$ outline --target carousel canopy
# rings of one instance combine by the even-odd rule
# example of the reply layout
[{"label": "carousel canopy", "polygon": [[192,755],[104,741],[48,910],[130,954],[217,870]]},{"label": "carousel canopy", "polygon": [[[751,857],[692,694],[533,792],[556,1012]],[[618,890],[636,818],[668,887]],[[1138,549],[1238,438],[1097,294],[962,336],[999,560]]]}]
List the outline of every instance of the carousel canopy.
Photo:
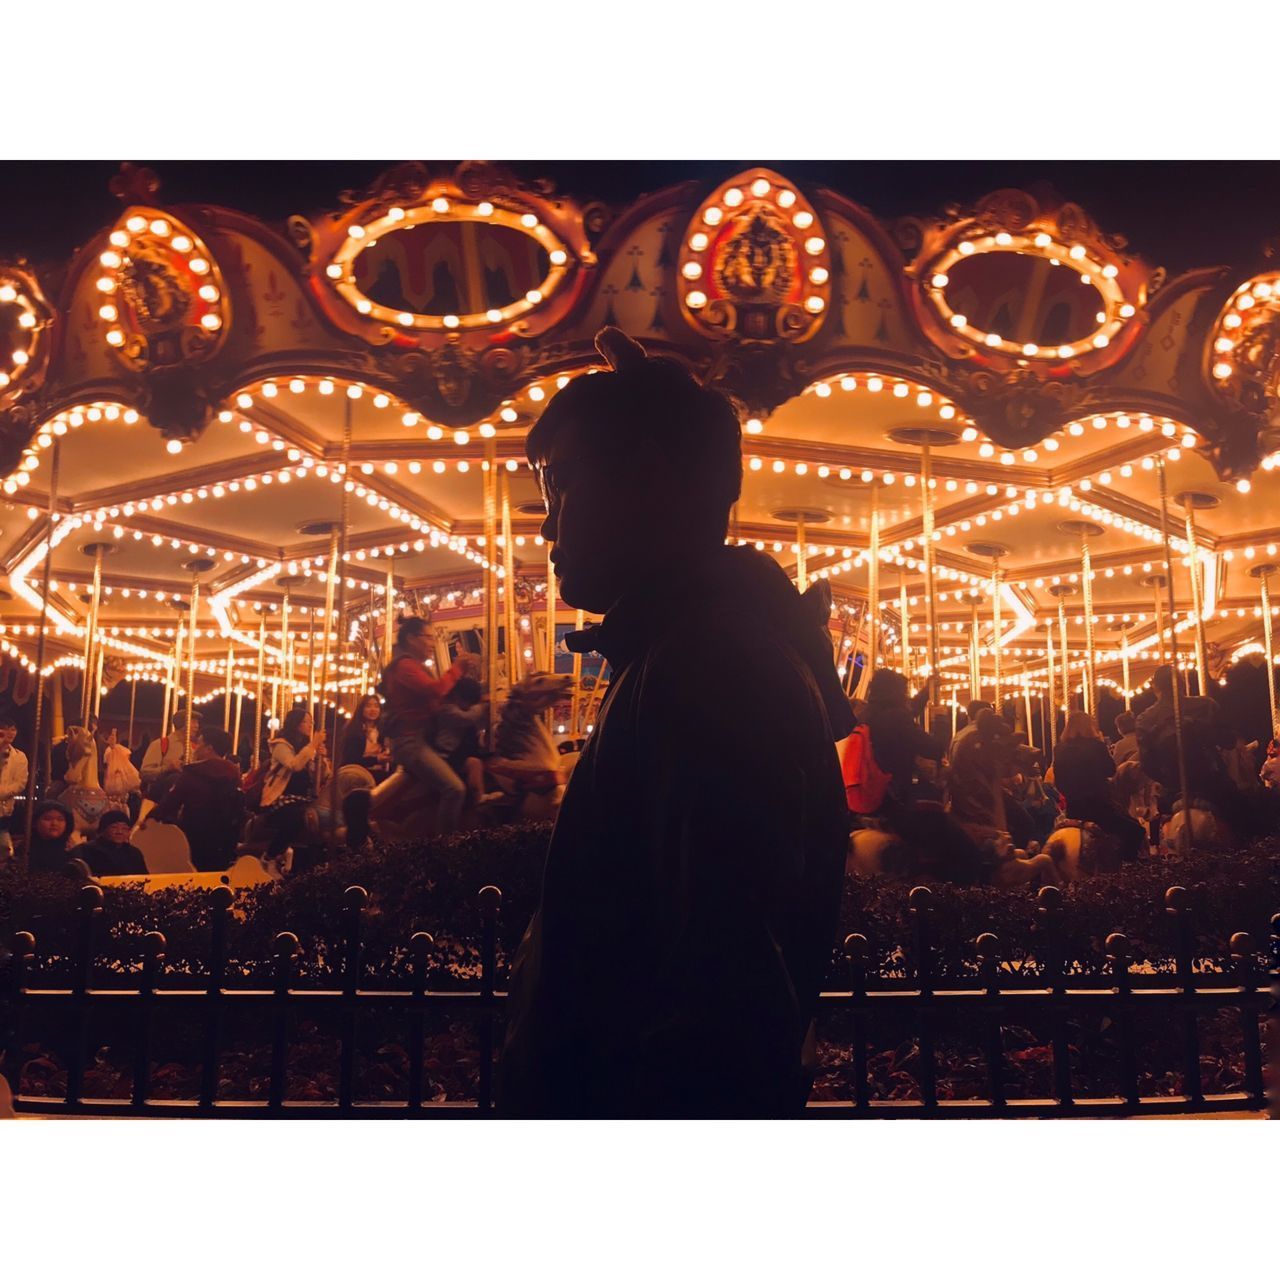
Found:
[{"label": "carousel canopy", "polygon": [[514,672],[545,664],[547,566],[537,485],[524,459],[523,438],[555,390],[598,365],[592,337],[608,323],[688,365],[742,405],[745,479],[730,538],[762,547],[800,580],[830,579],[838,660],[905,662],[917,679],[936,665],[945,695],[985,684],[1047,686],[1051,640],[1059,689],[1064,649],[1071,681],[1141,687],[1168,646],[1216,680],[1231,661],[1263,652],[1266,566],[1279,561],[1280,271],[1211,265],[1170,277],[1074,205],[1039,191],[999,190],[972,208],[886,221],[842,195],[761,167],[664,190],[624,207],[570,200],[488,163],[450,168],[405,164],[334,205],[272,226],[228,207],[166,206],[154,174],[127,169],[116,184],[120,213],[66,264],[35,267],[17,255],[0,258],[0,573],[5,661],[33,673],[46,603],[45,670],[85,664],[87,630],[99,637],[104,679],[160,679],[195,625],[197,697],[221,693],[227,680],[252,691],[262,649],[266,677],[342,700],[371,686],[391,614],[432,610],[450,635],[483,630],[486,616],[518,628]]}]

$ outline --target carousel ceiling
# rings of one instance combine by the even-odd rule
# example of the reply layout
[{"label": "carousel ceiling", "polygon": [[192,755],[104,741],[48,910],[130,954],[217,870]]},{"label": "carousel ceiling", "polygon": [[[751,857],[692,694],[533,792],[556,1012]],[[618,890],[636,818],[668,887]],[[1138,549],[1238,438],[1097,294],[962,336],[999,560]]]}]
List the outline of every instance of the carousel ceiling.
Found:
[{"label": "carousel ceiling", "polygon": [[[519,611],[537,617],[547,572],[536,485],[523,457],[523,437],[557,387],[595,366],[594,332],[613,322],[733,395],[743,407],[745,477],[730,536],[773,553],[795,576],[830,578],[845,649],[864,643],[872,539],[878,541],[881,641],[896,656],[904,590],[917,669],[926,649],[924,528],[930,519],[941,670],[966,688],[975,616],[982,662],[994,661],[993,597],[999,591],[1004,672],[1041,680],[1062,609],[1073,663],[1084,662],[1088,594],[1101,678],[1141,684],[1158,656],[1157,611],[1167,628],[1161,489],[1166,489],[1177,640],[1185,658],[1202,616],[1211,672],[1262,642],[1259,566],[1279,559],[1280,277],[1262,267],[1206,268],[1170,280],[1073,206],[1005,190],[970,210],[885,224],[834,191],[802,191],[775,172],[753,168],[708,190],[683,184],[622,209],[578,205],[482,164],[445,172],[404,165],[339,207],[272,228],[232,209],[162,206],[151,174],[125,172],[120,217],[61,269],[0,261],[0,559],[5,659],[32,669],[48,573],[48,666],[80,660],[96,565],[101,571],[100,623],[110,659],[147,671],[172,650],[179,609],[200,582],[196,624],[207,687],[218,687],[229,637],[243,671],[265,625],[278,632],[287,590],[292,627],[314,632],[328,597],[331,529],[345,523],[345,627],[381,628],[390,586],[392,610],[431,607],[460,627],[476,625],[485,574],[505,577],[506,546],[485,543],[484,474],[492,466],[509,505]],[[1190,570],[1192,541],[1202,570],[1198,611]]]}]

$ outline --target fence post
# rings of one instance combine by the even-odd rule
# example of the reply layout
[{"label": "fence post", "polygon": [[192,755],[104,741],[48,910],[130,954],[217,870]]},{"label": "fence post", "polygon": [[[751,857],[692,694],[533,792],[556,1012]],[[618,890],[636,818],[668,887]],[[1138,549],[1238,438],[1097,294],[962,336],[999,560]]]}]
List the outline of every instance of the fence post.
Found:
[{"label": "fence post", "polygon": [[70,1106],[79,1103],[82,1091],[88,1016],[88,1000],[87,993],[92,973],[95,926],[102,912],[103,892],[97,885],[85,885],[77,891],[77,916],[72,985],[73,997],[73,1030],[69,1057],[65,1100]]},{"label": "fence post", "polygon": [[1134,1015],[1130,968],[1131,949],[1127,936],[1119,932],[1108,935],[1105,944],[1115,985],[1117,1015],[1116,1019],[1120,1041],[1122,1091],[1128,1106],[1136,1109],[1140,1103],[1136,1064],[1133,1021]]},{"label": "fence post", "polygon": [[1068,1109],[1073,1103],[1070,1074],[1070,1050],[1065,993],[1065,966],[1063,960],[1062,929],[1062,893],[1056,886],[1043,886],[1037,894],[1037,927],[1043,938],[1044,965],[1050,988],[1050,1010],[1055,1090],[1060,1105]]},{"label": "fence post", "polygon": [[933,994],[932,947],[930,920],[932,905],[932,893],[926,886],[916,886],[909,894],[909,907],[912,920],[916,978],[920,994],[917,1017],[918,1043],[921,1067],[920,1078],[922,1098],[926,1108],[935,1108],[937,1104],[936,1079],[936,1066],[933,1043],[930,998]]},{"label": "fence post", "polygon": [[867,1111],[870,1106],[870,1095],[867,1071],[867,1054],[866,1041],[867,967],[869,955],[868,939],[858,932],[845,936],[843,947],[849,966],[851,994],[852,1037],[855,1105],[859,1111]]},{"label": "fence post", "polygon": [[274,950],[274,1028],[269,1093],[269,1109],[276,1113],[282,1108],[284,1099],[288,1038],[288,1021],[289,1015],[288,998],[294,958],[299,948],[299,942],[295,934],[283,932],[276,935]]},{"label": "fence post", "polygon": [[353,884],[344,892],[343,921],[344,944],[343,969],[341,1047],[339,1086],[339,1113],[348,1113],[353,1105],[355,1051],[356,1047],[358,990],[361,973],[361,914],[369,895],[363,887]]},{"label": "fence post", "polygon": [[219,885],[209,894],[210,926],[209,976],[206,988],[204,1033],[200,1091],[198,1106],[201,1112],[213,1110],[216,1098],[219,1045],[222,1016],[229,914],[234,895],[227,885]]},{"label": "fence post", "polygon": [[495,886],[489,885],[482,888],[479,895],[479,902],[482,918],[480,1056],[479,1073],[479,1111],[485,1115],[493,1109],[492,1085],[494,1044],[494,1029],[497,921],[502,899],[501,891]]},{"label": "fence post", "polygon": [[22,1014],[25,994],[27,961],[35,952],[35,938],[30,932],[21,931],[14,934],[11,945],[12,956],[9,980],[8,1007],[8,1034],[6,1047],[4,1073],[15,1101],[18,1097],[21,1075],[20,1056]]},{"label": "fence post", "polygon": [[150,1048],[155,989],[167,942],[163,933],[151,930],[143,938],[145,952],[138,990],[138,1007],[136,1023],[132,1099],[133,1107],[141,1109],[147,1101],[150,1084]]},{"label": "fence post", "polygon": [[1166,914],[1173,918],[1176,973],[1182,1002],[1185,1091],[1194,1103],[1203,1101],[1199,1048],[1198,1017],[1196,1006],[1193,967],[1193,944],[1190,897],[1184,886],[1173,886],[1165,891],[1164,899]]},{"label": "fence post", "polygon": [[1241,989],[1240,1017],[1245,1061],[1245,1087],[1253,1103],[1260,1107],[1265,1104],[1261,1054],[1261,1037],[1256,995],[1257,975],[1254,960],[1255,944],[1251,935],[1246,932],[1236,932],[1229,941],[1235,962],[1235,974]]},{"label": "fence post", "polygon": [[417,932],[411,936],[409,947],[412,963],[412,995],[408,1051],[409,1063],[409,1089],[408,1102],[410,1114],[420,1113],[423,1097],[423,1043],[426,1001],[425,996],[430,954],[435,944],[431,933]]},{"label": "fence post", "polygon": [[998,936],[987,932],[978,936],[975,944],[980,961],[984,993],[986,1032],[986,1053],[992,1105],[999,1110],[1006,1106],[1003,1074],[1004,1054],[1000,1003],[999,962],[1001,950]]}]

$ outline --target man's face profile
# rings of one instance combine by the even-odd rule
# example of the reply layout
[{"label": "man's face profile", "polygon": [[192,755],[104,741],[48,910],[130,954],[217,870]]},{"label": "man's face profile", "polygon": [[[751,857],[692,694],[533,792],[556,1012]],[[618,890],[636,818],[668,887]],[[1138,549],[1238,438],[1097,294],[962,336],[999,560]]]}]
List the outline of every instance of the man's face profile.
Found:
[{"label": "man's face profile", "polygon": [[560,598],[573,607],[602,615],[613,605],[649,557],[645,540],[652,535],[654,483],[651,450],[644,445],[599,441],[603,431],[585,429],[581,423],[569,422],[557,433],[548,456],[537,469],[547,514],[540,532],[551,546],[550,557],[558,579]]}]

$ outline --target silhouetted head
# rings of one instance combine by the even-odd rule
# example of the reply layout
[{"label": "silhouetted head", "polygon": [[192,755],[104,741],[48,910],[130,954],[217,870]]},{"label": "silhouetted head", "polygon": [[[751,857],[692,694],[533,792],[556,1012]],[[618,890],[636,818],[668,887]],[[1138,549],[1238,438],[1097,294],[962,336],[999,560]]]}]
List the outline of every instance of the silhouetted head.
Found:
[{"label": "silhouetted head", "polygon": [[1121,736],[1126,736],[1134,732],[1136,728],[1136,717],[1130,712],[1123,712],[1118,714],[1115,720],[1115,725],[1117,733]]},{"label": "silhouetted head", "polygon": [[1067,719],[1062,736],[1063,741],[1081,738],[1100,738],[1100,733],[1093,718],[1089,713],[1082,710],[1073,710]]},{"label": "silhouetted head", "polygon": [[396,650],[423,663],[433,650],[435,639],[434,629],[430,620],[419,616],[406,616],[401,619],[397,627],[396,636]]},{"label": "silhouetted head", "polygon": [[909,702],[909,687],[906,678],[899,672],[886,668],[875,671],[869,683],[867,693],[867,705],[899,705]]},{"label": "silhouetted head", "polygon": [[218,726],[210,726],[200,730],[197,749],[195,753],[198,759],[225,758],[231,754],[231,735]]},{"label": "silhouetted head", "polygon": [[1173,668],[1169,666],[1156,668],[1156,673],[1151,678],[1151,686],[1156,692],[1156,698],[1173,698]]},{"label": "silhouetted head", "polygon": [[574,607],[602,614],[632,585],[697,553],[723,544],[731,508],[740,495],[742,475],[740,424],[736,410],[726,396],[700,385],[683,366],[669,359],[647,356],[642,347],[612,326],[599,332],[595,341],[610,370],[576,378],[554,397],[528,435],[525,451],[540,480],[548,514],[540,532],[554,547],[551,555],[564,601]]},{"label": "silhouetted head", "polygon": [[480,699],[483,693],[483,689],[480,682],[471,677],[465,676],[458,679],[451,693],[451,700],[466,710],[475,705]]},{"label": "silhouetted head", "polygon": [[983,710],[993,710],[992,704],[982,700],[973,700],[968,705],[966,711],[968,722],[973,724],[977,720],[979,713]]}]

